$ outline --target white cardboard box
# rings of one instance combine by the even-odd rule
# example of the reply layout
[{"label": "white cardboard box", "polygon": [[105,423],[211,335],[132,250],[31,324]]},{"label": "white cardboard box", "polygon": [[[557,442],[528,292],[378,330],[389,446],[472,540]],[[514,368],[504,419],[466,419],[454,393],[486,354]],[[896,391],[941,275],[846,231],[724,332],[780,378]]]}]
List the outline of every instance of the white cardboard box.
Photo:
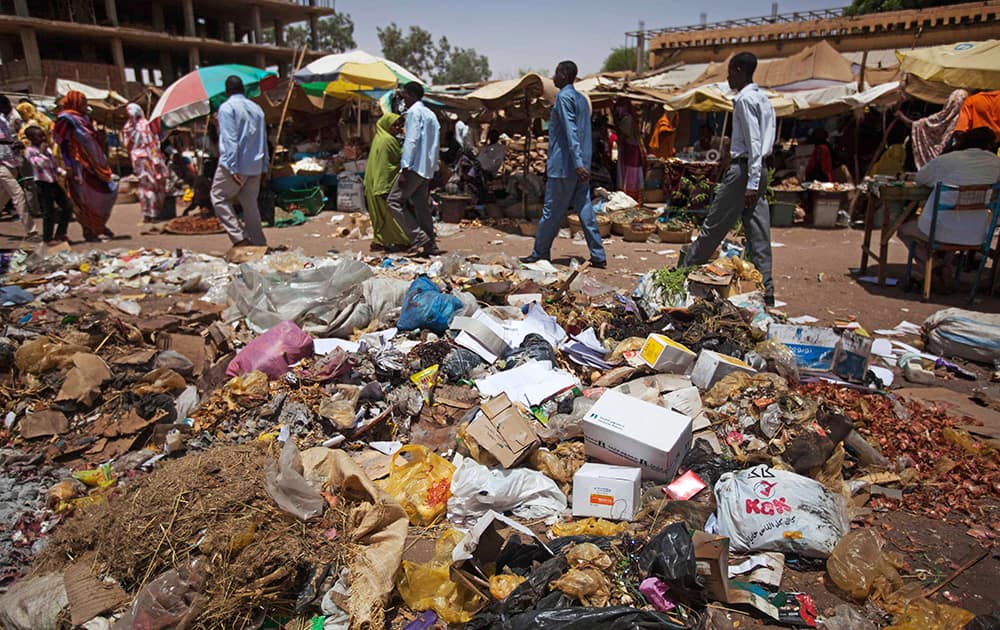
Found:
[{"label": "white cardboard box", "polygon": [[641,467],[643,478],[659,481],[672,480],[681,460],[690,448],[692,431],[692,419],[684,415],[610,389],[603,394],[583,420],[586,455],[612,465]]},{"label": "white cardboard box", "polygon": [[704,391],[709,389],[717,382],[732,372],[741,371],[752,373],[756,372],[751,366],[740,360],[717,352],[703,349],[699,354],[690,375],[692,384]]},{"label": "white cardboard box", "polygon": [[641,469],[633,467],[612,466],[586,462],[575,474],[573,480],[572,508],[574,516],[590,516],[616,520],[632,520],[640,505],[641,481]]}]

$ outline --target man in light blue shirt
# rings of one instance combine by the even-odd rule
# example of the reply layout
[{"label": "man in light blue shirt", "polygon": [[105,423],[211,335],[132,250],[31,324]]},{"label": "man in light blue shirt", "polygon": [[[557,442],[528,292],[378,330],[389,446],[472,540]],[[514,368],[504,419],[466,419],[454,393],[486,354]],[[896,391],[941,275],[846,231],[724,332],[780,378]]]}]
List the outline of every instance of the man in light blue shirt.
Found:
[{"label": "man in light blue shirt", "polygon": [[[211,198],[215,212],[230,238],[234,247],[266,245],[258,203],[258,197],[262,176],[268,165],[268,153],[264,112],[258,105],[245,97],[243,82],[238,76],[229,76],[226,81],[227,100],[220,107],[218,113],[219,143],[219,164],[212,183]],[[238,200],[243,212],[243,226],[237,217],[233,204],[234,199]]]},{"label": "man in light blue shirt", "polygon": [[761,273],[763,278],[765,304],[774,306],[769,208],[766,198],[768,175],[765,159],[771,154],[775,140],[775,112],[767,96],[752,80],[758,61],[752,53],[742,52],[733,57],[728,68],[728,80],[730,87],[738,92],[733,105],[733,130],[730,148],[731,161],[722,178],[696,241],[688,250],[681,265],[688,266],[705,264],[737,220],[741,219],[746,235],[748,258]]},{"label": "man in light blue shirt", "polygon": [[429,184],[438,167],[439,137],[440,125],[435,114],[421,102],[425,92],[418,82],[410,82],[403,86],[402,97],[407,106],[406,112],[405,137],[403,144],[399,175],[390,192],[387,200],[390,213],[409,238],[411,244],[409,253],[431,255],[438,252],[429,200]]},{"label": "man in light blue shirt", "polygon": [[551,247],[570,205],[579,215],[590,254],[590,265],[600,268],[606,268],[606,257],[590,198],[589,174],[593,147],[589,104],[586,97],[573,88],[577,73],[577,65],[571,61],[563,61],[558,66],[552,81],[560,90],[550,116],[546,195],[532,254],[520,260],[527,263],[550,259]]}]

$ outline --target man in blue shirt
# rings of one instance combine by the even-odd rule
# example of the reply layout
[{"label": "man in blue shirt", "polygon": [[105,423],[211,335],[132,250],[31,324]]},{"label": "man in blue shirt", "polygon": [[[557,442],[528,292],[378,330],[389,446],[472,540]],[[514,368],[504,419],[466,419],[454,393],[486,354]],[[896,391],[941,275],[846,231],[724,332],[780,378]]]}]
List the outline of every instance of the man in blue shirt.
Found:
[{"label": "man in blue shirt", "polygon": [[549,146],[545,200],[532,254],[520,260],[527,263],[550,259],[552,243],[570,205],[578,213],[590,254],[590,265],[600,268],[606,268],[606,256],[591,203],[589,182],[592,151],[592,136],[589,104],[586,98],[572,87],[577,75],[577,65],[571,61],[564,61],[558,64],[553,80],[560,90],[552,110],[549,125]]},{"label": "man in blue shirt", "polygon": [[[216,214],[231,239],[234,247],[266,245],[258,203],[258,195],[263,174],[268,164],[268,153],[264,112],[258,105],[245,97],[243,82],[238,76],[229,76],[225,82],[227,99],[218,110],[219,146],[219,164],[212,183],[211,199]],[[238,200],[243,212],[243,227],[237,217],[233,204],[234,199]]]},{"label": "man in blue shirt", "polygon": [[407,107],[406,111],[405,138],[403,143],[399,174],[387,198],[390,213],[409,238],[411,245],[408,253],[430,255],[438,253],[429,199],[429,184],[438,167],[439,137],[440,125],[435,114],[422,103],[424,89],[419,83],[411,82],[403,86],[402,97]]}]

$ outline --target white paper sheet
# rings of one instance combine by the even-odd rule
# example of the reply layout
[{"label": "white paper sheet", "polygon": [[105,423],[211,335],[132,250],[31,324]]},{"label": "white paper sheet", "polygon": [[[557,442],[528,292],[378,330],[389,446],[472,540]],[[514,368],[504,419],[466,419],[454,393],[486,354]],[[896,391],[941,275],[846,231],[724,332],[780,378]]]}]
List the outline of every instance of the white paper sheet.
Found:
[{"label": "white paper sheet", "polygon": [[531,361],[515,368],[476,380],[476,385],[483,397],[493,397],[505,392],[511,400],[531,406],[536,405],[566,389],[578,385],[576,377],[571,374],[553,368],[550,361]]}]

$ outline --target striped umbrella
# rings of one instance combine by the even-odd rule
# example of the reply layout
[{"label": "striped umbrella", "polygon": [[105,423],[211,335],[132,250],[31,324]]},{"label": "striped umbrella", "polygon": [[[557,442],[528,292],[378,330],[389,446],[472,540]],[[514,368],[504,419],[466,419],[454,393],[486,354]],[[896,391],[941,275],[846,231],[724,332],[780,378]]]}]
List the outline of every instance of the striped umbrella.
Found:
[{"label": "striped umbrella", "polygon": [[225,81],[230,76],[237,76],[243,80],[247,97],[256,97],[263,90],[271,89],[277,82],[277,77],[274,72],[237,64],[226,64],[222,65],[202,67],[180,78],[167,88],[157,103],[150,117],[151,123],[154,129],[176,127],[194,119],[206,116],[217,109],[226,98],[225,89]]},{"label": "striped umbrella", "polygon": [[309,95],[325,95],[345,100],[362,95],[377,98],[386,91],[412,81],[423,83],[419,78],[398,64],[386,59],[372,55],[362,50],[356,50],[344,53],[327,55],[309,64],[294,74],[294,78]]}]

